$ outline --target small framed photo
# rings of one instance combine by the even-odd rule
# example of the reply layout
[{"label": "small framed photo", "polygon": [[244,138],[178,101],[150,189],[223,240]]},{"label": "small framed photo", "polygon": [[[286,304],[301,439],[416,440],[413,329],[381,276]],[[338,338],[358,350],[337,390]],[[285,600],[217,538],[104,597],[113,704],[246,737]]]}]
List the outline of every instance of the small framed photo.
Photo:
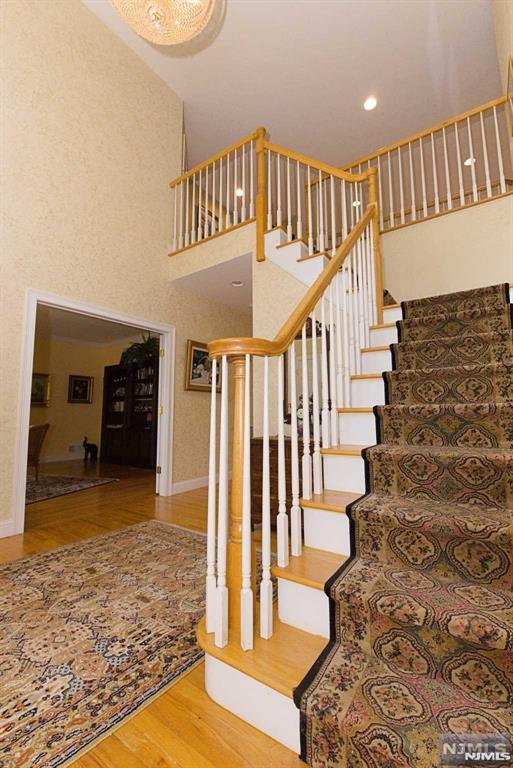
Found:
[{"label": "small framed photo", "polygon": [[93,386],[94,378],[89,376],[71,375],[69,376],[68,395],[68,403],[81,404],[91,404],[93,401]]},{"label": "small framed photo", "polygon": [[34,406],[49,407],[50,401],[50,374],[33,373],[32,376],[31,399],[31,405]]},{"label": "small framed photo", "polygon": [[[209,358],[206,343],[189,340],[187,342],[187,351],[185,371],[185,390],[207,391],[211,391],[212,377],[212,362]],[[221,376],[220,367],[218,364],[217,371],[216,391],[221,392]]]}]

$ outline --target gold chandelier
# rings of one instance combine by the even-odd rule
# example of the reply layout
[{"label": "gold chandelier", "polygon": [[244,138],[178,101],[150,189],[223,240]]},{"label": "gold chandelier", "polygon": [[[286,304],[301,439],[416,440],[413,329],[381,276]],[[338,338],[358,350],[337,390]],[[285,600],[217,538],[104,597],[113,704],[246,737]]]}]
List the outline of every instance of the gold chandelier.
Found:
[{"label": "gold chandelier", "polygon": [[135,32],[150,42],[162,45],[175,45],[189,41],[200,33],[204,29],[211,18],[216,0],[111,0],[122,17]]}]

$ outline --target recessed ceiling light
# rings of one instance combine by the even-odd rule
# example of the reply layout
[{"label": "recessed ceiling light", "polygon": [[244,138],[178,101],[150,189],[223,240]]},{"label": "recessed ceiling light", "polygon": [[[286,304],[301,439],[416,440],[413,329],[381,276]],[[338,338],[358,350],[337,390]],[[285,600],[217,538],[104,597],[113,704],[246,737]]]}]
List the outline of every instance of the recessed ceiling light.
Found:
[{"label": "recessed ceiling light", "polygon": [[243,286],[243,282],[239,280],[235,280],[231,282],[231,285],[236,288],[242,287]]},{"label": "recessed ceiling light", "polygon": [[370,111],[374,109],[377,105],[377,101],[376,97],[372,96],[369,96],[364,102],[363,106],[365,110]]},{"label": "recessed ceiling light", "polygon": [[469,157],[464,161],[464,165],[466,166],[470,166],[474,164],[475,164],[476,160],[474,157]]},{"label": "recessed ceiling light", "polygon": [[359,207],[361,204],[359,200],[357,200],[353,202],[353,207]]},{"label": "recessed ceiling light", "polygon": [[242,197],[244,193],[242,188],[237,188],[236,191],[236,196],[238,197]]}]

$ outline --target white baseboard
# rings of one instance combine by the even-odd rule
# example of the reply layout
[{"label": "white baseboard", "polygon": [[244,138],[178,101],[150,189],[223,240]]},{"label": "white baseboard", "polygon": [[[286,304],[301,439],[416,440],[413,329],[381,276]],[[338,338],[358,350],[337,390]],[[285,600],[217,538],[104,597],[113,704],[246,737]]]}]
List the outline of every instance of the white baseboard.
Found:
[{"label": "white baseboard", "polygon": [[68,453],[60,456],[49,456],[45,457],[40,460],[40,465],[51,463],[69,461],[83,461],[83,456],[79,455],[76,453]]},{"label": "white baseboard", "polygon": [[9,537],[15,535],[15,521],[12,519],[4,521],[0,521],[0,538],[4,538]]},{"label": "white baseboard", "polygon": [[176,495],[203,487],[208,486],[208,476],[204,476],[190,479],[173,483],[170,495]]}]

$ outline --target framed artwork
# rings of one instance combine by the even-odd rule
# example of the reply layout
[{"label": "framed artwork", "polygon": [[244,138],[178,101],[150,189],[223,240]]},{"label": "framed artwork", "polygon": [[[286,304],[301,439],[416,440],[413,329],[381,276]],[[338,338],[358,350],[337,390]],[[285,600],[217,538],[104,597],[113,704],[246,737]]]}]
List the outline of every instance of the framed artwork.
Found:
[{"label": "framed artwork", "polygon": [[[187,347],[185,373],[185,390],[207,391],[211,391],[212,377],[212,361],[208,358],[207,344],[191,340],[187,340]],[[220,366],[218,366],[216,388],[219,393],[221,390],[221,375]]]},{"label": "framed artwork", "polygon": [[50,374],[33,373],[32,376],[31,399],[31,405],[36,406],[49,407],[50,401]]},{"label": "framed artwork", "polygon": [[68,403],[81,404],[91,404],[93,400],[93,386],[94,378],[89,376],[71,375],[69,376],[68,395]]}]

